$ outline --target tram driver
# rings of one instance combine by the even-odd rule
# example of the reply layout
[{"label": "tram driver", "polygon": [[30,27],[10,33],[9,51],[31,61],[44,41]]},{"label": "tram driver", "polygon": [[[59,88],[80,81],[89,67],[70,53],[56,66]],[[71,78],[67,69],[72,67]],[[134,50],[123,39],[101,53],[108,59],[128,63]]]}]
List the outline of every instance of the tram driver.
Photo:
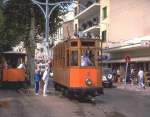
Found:
[{"label": "tram driver", "polygon": [[24,63],[20,63],[20,65],[16,68],[21,69],[25,69],[25,67]]},{"label": "tram driver", "polygon": [[87,53],[86,53],[82,55],[81,58],[81,66],[91,66],[92,64],[92,63]]}]

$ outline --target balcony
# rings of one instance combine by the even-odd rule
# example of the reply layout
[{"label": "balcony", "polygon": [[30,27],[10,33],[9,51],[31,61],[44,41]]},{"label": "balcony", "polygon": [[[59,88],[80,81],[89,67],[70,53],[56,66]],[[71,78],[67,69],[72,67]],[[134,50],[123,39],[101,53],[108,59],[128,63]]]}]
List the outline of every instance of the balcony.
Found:
[{"label": "balcony", "polygon": [[97,16],[95,17],[93,17],[87,20],[88,21],[81,22],[79,27],[79,31],[82,31],[83,33],[92,32],[93,33],[100,32],[99,19],[99,17]]},{"label": "balcony", "polygon": [[98,26],[93,26],[83,31],[83,33],[85,33],[92,32],[90,33],[100,32],[100,27]]},{"label": "balcony", "polygon": [[75,17],[75,19],[84,20],[87,18],[91,17],[91,15],[96,14],[100,15],[100,3],[96,2],[92,3],[86,6],[82,5],[82,7],[80,7],[80,11],[79,12]]},{"label": "balcony", "polygon": [[83,38],[88,39],[100,39],[100,37],[99,33],[95,33],[89,32],[85,33],[81,31],[77,32],[74,32],[74,37],[77,38],[75,37],[80,38],[82,38],[85,39]]}]

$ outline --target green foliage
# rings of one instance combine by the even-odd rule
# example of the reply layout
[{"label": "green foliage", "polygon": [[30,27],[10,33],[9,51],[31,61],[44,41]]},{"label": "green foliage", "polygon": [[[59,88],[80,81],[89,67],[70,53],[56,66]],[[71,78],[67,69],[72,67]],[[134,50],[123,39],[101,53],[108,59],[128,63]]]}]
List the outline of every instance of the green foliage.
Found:
[{"label": "green foliage", "polygon": [[[31,0],[9,0],[5,5],[0,11],[0,49],[3,50],[3,46],[7,47],[8,46],[13,46],[20,42],[20,41],[24,41],[25,42],[29,34],[31,22],[31,17],[35,17],[35,28],[37,28],[32,30],[34,30],[38,33],[43,34],[43,33],[45,30],[45,20],[42,12],[37,5],[34,5]],[[62,3],[63,7],[58,7],[52,12],[49,24],[50,28],[50,32],[48,33],[52,34],[55,32],[60,25],[61,20],[62,21],[59,16],[60,16],[66,12],[67,6],[70,4],[65,4],[64,6]],[[54,2],[63,1],[65,0],[49,0],[49,2]],[[39,0],[37,1],[44,2],[45,2],[45,0]],[[2,3],[0,7],[1,9],[2,5]],[[1,0],[0,0],[1,2],[3,1]]]},{"label": "green foliage", "polygon": [[0,1],[0,52],[7,50],[10,50],[11,49],[11,45],[9,40],[11,39],[3,40],[2,36],[3,37],[7,36],[5,34],[7,33],[2,33],[5,31],[4,26],[5,26],[4,23],[5,19],[3,13],[2,5],[2,1]]},{"label": "green foliage", "polygon": [[0,11],[0,29],[2,27],[4,20],[3,14],[1,9]]}]

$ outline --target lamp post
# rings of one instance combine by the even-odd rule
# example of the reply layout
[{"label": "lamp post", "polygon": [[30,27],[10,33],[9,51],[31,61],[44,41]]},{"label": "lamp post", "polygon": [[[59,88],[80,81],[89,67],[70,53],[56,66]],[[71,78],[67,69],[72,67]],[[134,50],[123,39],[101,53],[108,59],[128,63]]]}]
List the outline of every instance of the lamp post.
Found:
[{"label": "lamp post", "polygon": [[[52,13],[55,9],[56,8],[59,6],[61,6],[63,4],[72,3],[76,3],[76,1],[65,1],[61,2],[49,3],[49,0],[47,0],[44,2],[40,2],[36,0],[32,0],[32,2],[38,6],[41,10],[44,15],[45,21],[45,35],[44,42],[46,49],[45,47],[47,55],[47,56],[52,58],[52,53],[50,56],[49,49],[49,42],[48,44],[49,40],[48,37],[49,39],[49,33],[50,29],[49,24],[50,17]],[[45,6],[45,10],[43,7],[41,6]],[[52,45],[52,40],[50,42]]]}]

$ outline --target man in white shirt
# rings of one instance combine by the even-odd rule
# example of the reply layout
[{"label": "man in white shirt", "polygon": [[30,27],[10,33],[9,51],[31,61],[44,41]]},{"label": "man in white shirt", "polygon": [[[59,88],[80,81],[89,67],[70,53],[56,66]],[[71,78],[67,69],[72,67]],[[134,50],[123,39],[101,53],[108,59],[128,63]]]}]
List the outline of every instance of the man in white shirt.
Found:
[{"label": "man in white shirt", "polygon": [[47,67],[43,74],[42,80],[44,81],[43,94],[43,96],[47,96],[47,91],[49,78],[49,68]]},{"label": "man in white shirt", "polygon": [[141,87],[145,89],[144,80],[144,72],[140,67],[138,74],[138,81],[139,87]]}]

